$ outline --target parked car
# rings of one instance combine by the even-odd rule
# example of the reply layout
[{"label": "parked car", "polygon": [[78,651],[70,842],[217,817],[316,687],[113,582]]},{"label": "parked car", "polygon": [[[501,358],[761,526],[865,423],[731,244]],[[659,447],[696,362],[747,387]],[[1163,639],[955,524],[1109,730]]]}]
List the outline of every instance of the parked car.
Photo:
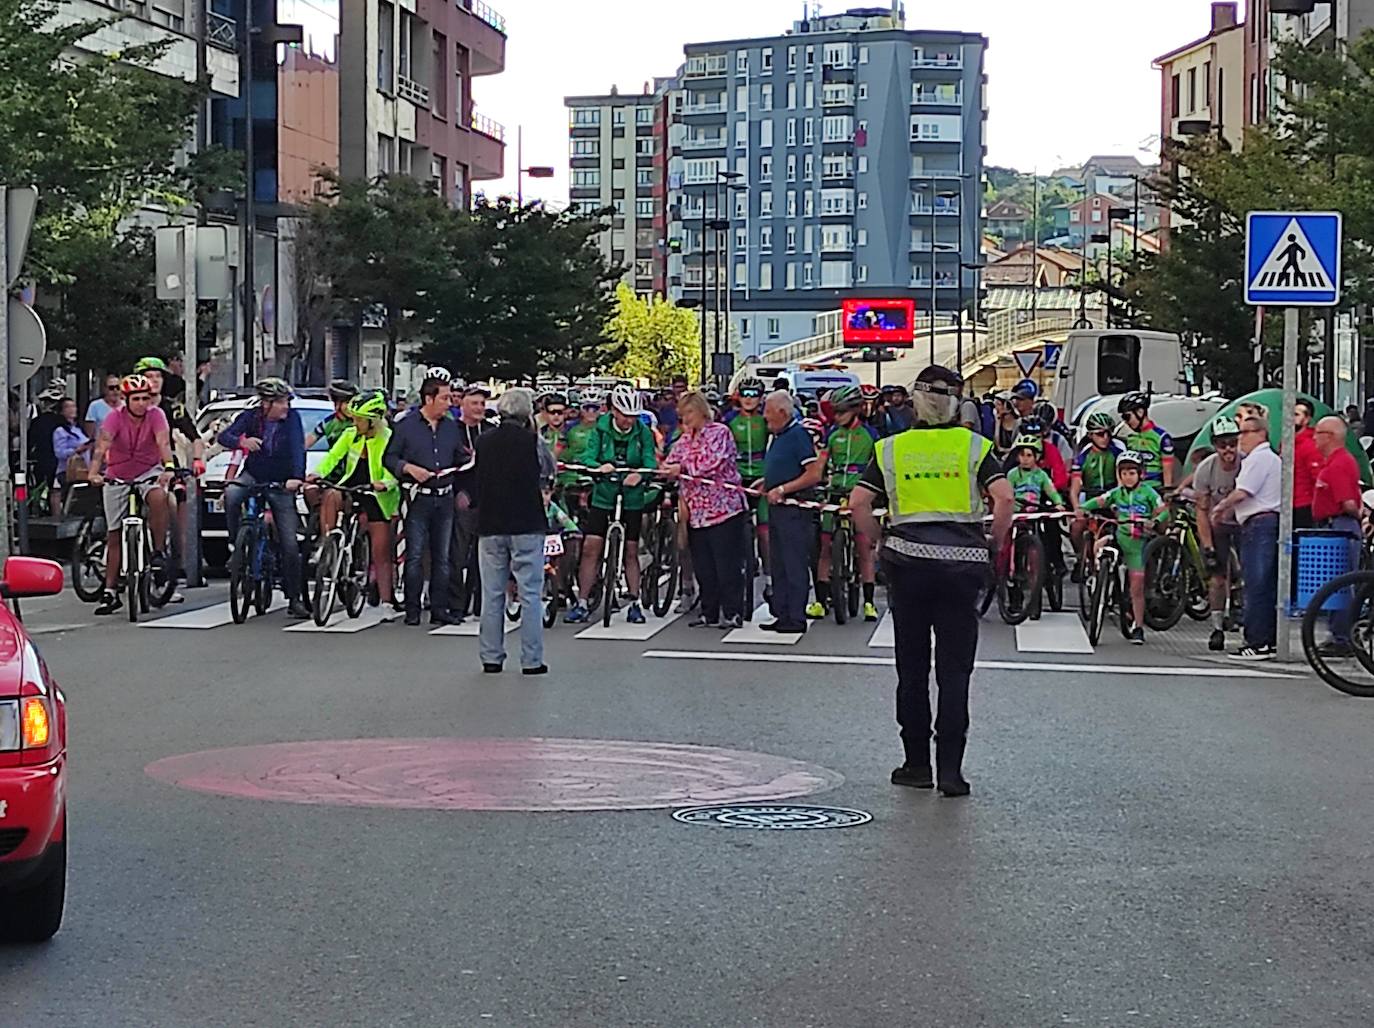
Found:
[{"label": "parked car", "polygon": [[[202,408],[196,425],[207,444],[206,457],[207,470],[201,481],[202,513],[202,553],[205,564],[210,567],[222,567],[227,564],[229,543],[224,503],[226,479],[232,453],[218,445],[215,438],[240,412],[258,402],[255,396],[249,395],[218,400]],[[298,395],[292,402],[292,408],[300,413],[306,434],[310,433],[318,423],[333,412],[333,404],[326,396]],[[320,438],[306,453],[307,472],[313,472],[323,460],[328,450],[328,442]],[[297,505],[305,525],[306,508],[303,497],[298,496]]]},{"label": "parked car", "polygon": [[[67,847],[67,783],[66,760],[67,722],[64,696],[18,617],[7,604],[0,603],[0,940],[15,942],[43,942],[60,928],[65,902]],[[9,556],[0,575],[0,600],[58,594],[64,585],[61,567],[55,562],[38,558]]]}]

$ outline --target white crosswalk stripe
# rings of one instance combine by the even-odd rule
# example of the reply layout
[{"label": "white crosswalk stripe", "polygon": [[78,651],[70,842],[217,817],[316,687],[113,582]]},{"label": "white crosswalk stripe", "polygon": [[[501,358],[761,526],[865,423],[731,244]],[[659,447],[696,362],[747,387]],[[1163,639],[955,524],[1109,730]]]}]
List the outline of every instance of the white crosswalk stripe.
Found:
[{"label": "white crosswalk stripe", "polygon": [[598,618],[594,625],[578,633],[576,638],[580,640],[603,641],[647,641],[681,618],[680,614],[670,614],[664,618],[653,617],[652,613],[646,612],[646,623],[638,625],[631,624],[624,620],[624,612],[617,612],[609,628],[604,626]]},{"label": "white crosswalk stripe", "polygon": [[1015,627],[1017,650],[1024,653],[1070,653],[1089,654],[1094,652],[1080,618],[1076,613],[1062,612],[1056,613],[1046,611],[1038,621],[1028,621]]},{"label": "white crosswalk stripe", "polygon": [[[480,633],[480,615],[471,615],[462,624],[445,626],[432,630],[427,634],[435,636],[477,637]],[[503,613],[505,633],[509,634],[519,628],[521,622],[517,621],[511,622]]]},{"label": "white crosswalk stripe", "polygon": [[344,610],[336,611],[327,621],[325,627],[318,626],[313,620],[295,623],[287,627],[284,631],[301,633],[354,634],[398,618],[402,616],[389,607],[365,608],[358,618],[351,618]]},{"label": "white crosswalk stripe", "polygon": [[867,643],[870,648],[895,648],[895,632],[891,611],[884,613],[876,629]]},{"label": "white crosswalk stripe", "polygon": [[[234,624],[229,602],[225,602],[156,619],[138,622],[140,627],[151,628],[197,630],[208,630]],[[273,597],[269,607],[269,613],[286,607],[285,599],[278,594]],[[259,615],[254,614],[250,616],[250,621]]]},{"label": "white crosswalk stripe", "polygon": [[789,646],[796,645],[804,637],[800,634],[787,635],[762,631],[759,626],[763,623],[773,620],[767,604],[762,604],[754,611],[752,621],[747,623],[742,628],[731,631],[724,638],[724,643],[740,645],[768,645]]}]

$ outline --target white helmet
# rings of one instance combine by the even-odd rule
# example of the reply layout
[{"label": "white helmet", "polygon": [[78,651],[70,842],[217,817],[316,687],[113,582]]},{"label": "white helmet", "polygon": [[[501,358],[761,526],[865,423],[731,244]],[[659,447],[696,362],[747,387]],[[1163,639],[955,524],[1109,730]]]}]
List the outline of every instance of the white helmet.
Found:
[{"label": "white helmet", "polygon": [[443,382],[448,383],[452,381],[452,376],[448,369],[440,366],[431,366],[424,369],[423,376],[424,379],[437,379]]},{"label": "white helmet", "polygon": [[610,395],[610,406],[615,410],[629,417],[638,417],[643,411],[643,407],[639,392],[633,386],[626,384],[620,384],[613,388]]}]

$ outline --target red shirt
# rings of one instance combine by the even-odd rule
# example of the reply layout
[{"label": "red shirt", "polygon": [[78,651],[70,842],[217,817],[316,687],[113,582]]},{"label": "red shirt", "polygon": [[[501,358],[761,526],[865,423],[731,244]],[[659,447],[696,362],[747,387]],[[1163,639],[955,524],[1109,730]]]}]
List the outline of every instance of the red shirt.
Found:
[{"label": "red shirt", "polygon": [[1056,490],[1067,499],[1067,492],[1069,484],[1069,472],[1057,447],[1051,437],[1045,437],[1043,444],[1043,453],[1040,465],[1049,475]]},{"label": "red shirt", "polygon": [[[1314,497],[1312,504],[1312,515],[1316,522],[1344,514],[1343,506],[1346,501],[1360,502],[1361,496],[1358,463],[1343,445],[1330,456],[1315,478]],[[1356,517],[1359,509],[1357,505]]]},{"label": "red shirt", "polygon": [[1314,428],[1306,427],[1296,434],[1294,449],[1295,460],[1294,467],[1294,506],[1298,508],[1312,507],[1317,474],[1323,468],[1324,460],[1315,442]]}]

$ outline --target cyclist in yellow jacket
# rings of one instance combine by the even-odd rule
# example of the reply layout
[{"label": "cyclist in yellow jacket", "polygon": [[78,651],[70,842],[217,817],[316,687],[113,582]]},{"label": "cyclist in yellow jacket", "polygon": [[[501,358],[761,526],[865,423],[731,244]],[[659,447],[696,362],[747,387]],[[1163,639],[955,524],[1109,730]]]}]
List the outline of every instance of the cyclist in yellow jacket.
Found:
[{"label": "cyclist in yellow jacket", "polygon": [[[337,439],[310,480],[323,480],[346,487],[371,487],[373,493],[360,498],[362,527],[368,532],[378,593],[382,603],[394,605],[393,571],[394,560],[391,554],[391,521],[399,513],[400,489],[397,479],[383,464],[383,456],[391,434],[385,397],[379,390],[360,394],[347,404],[345,411],[352,423]],[[320,511],[321,533],[335,532],[347,496],[336,490],[325,490]]]}]

